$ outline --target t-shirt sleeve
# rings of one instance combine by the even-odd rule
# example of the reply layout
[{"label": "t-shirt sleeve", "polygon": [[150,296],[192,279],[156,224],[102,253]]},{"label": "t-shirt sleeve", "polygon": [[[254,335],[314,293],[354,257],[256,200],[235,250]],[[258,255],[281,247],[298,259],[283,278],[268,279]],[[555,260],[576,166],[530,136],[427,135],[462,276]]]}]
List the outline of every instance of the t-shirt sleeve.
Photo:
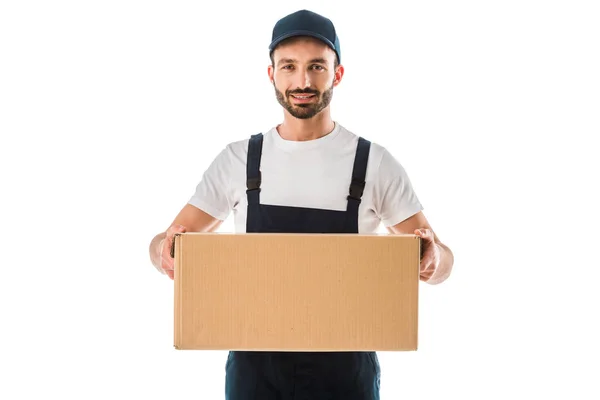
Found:
[{"label": "t-shirt sleeve", "polygon": [[375,194],[377,210],[376,211],[382,223],[386,227],[390,227],[399,223],[421,211],[423,207],[416,194],[409,177],[405,169],[396,158],[391,155],[385,148],[377,175],[377,181],[375,187]]},{"label": "t-shirt sleeve", "polygon": [[225,220],[229,215],[232,209],[230,196],[231,166],[231,155],[229,150],[229,145],[217,155],[204,173],[199,183],[197,184],[195,192],[187,203],[197,207],[212,216],[220,220]]}]

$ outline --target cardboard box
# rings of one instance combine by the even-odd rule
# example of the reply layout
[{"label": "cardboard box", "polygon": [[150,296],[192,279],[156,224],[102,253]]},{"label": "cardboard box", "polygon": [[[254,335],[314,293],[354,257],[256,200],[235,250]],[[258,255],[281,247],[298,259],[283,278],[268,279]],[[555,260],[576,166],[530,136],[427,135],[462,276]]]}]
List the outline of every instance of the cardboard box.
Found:
[{"label": "cardboard box", "polygon": [[174,243],[175,269],[174,281],[175,287],[174,343],[175,349],[200,349],[280,351],[392,351],[417,350],[420,238],[415,235],[370,234],[351,234],[185,233],[176,236]]}]

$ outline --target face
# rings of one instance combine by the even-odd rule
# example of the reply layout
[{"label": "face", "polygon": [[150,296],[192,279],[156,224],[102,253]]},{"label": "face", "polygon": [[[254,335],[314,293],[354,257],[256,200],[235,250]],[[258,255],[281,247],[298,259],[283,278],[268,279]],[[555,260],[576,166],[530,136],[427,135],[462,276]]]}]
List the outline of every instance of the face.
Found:
[{"label": "face", "polygon": [[333,88],[338,85],[343,74],[343,66],[334,67],[336,56],[335,52],[321,41],[311,38],[302,37],[293,39],[279,45],[273,53],[274,66],[269,66],[269,75],[274,86],[278,102],[293,116],[300,119],[308,119],[313,117],[330,105],[333,93]]}]

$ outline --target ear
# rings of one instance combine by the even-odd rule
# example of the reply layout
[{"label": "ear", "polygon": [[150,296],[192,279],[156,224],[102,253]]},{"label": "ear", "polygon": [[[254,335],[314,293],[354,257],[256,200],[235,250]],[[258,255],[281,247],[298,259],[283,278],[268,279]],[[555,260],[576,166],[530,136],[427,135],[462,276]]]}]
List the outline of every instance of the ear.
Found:
[{"label": "ear", "polygon": [[268,68],[268,73],[269,79],[271,83],[274,83],[274,69],[272,65],[269,65]]},{"label": "ear", "polygon": [[334,85],[334,87],[340,84],[344,74],[344,68],[340,63],[336,69],[334,77],[333,87]]}]

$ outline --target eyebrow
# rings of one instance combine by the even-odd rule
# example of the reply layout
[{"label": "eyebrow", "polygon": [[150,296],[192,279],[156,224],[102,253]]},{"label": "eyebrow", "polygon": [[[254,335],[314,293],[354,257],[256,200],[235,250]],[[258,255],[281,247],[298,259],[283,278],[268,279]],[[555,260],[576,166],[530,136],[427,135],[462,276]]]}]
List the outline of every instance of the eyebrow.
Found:
[{"label": "eyebrow", "polygon": [[[298,61],[294,59],[288,58],[283,59],[279,60],[277,64],[278,66],[285,63],[297,63]],[[309,63],[314,63],[327,64],[327,61],[323,58],[316,58],[311,60],[310,59]]]}]

